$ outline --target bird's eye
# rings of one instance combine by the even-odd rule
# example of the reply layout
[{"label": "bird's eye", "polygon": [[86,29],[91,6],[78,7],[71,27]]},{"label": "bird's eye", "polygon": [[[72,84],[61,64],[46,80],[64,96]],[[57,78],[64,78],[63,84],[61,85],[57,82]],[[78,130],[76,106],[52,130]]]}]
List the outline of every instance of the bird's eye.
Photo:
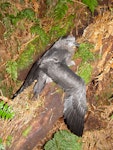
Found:
[{"label": "bird's eye", "polygon": [[55,63],[58,63],[60,61],[56,58],[54,58]]}]

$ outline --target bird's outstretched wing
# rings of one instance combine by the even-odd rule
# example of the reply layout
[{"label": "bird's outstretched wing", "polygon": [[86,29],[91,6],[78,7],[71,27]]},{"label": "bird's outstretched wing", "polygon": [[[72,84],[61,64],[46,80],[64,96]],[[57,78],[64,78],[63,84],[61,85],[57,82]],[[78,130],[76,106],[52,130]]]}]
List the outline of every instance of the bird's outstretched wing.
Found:
[{"label": "bird's outstretched wing", "polygon": [[55,60],[47,63],[46,62],[42,62],[41,66],[40,66],[42,70],[46,72],[49,77],[53,79],[52,80],[62,87],[66,93],[66,95],[64,105],[64,118],[67,125],[70,130],[74,133],[79,136],[82,136],[83,131],[84,127],[84,117],[87,109],[86,102],[86,91],[84,81],[69,68],[66,64],[62,64],[62,63]]}]

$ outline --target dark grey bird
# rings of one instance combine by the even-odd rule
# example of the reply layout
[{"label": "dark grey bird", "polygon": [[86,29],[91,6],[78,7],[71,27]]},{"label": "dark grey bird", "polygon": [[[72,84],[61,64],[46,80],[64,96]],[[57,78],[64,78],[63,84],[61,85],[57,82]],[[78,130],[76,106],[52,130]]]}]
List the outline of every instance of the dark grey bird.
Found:
[{"label": "dark grey bird", "polygon": [[[71,62],[71,59],[75,52],[75,48],[79,46],[79,45],[80,44],[76,43],[75,38],[74,36],[69,36],[65,37],[65,36],[61,38],[56,42],[55,42],[51,48],[46,52],[42,55],[41,59],[36,61],[33,65],[28,74],[24,82],[17,92],[13,95],[12,99],[13,99],[26,88],[32,84],[32,81],[33,83],[36,79],[38,81],[35,87],[34,88],[34,94],[39,94],[43,88],[46,82],[48,82],[48,78],[50,78],[42,71],[41,71],[39,66],[41,61],[46,60],[48,61],[53,59],[53,60],[55,59],[60,60],[58,61],[66,64],[69,66],[73,64],[74,64],[72,60]],[[39,90],[36,91],[35,88],[36,90],[38,85],[39,89]]]},{"label": "dark grey bird", "polygon": [[82,78],[75,74],[68,66],[72,64],[72,63],[71,59],[73,55],[75,50],[75,46],[79,45],[75,42],[75,38],[72,36],[68,36],[59,39],[41,58],[40,60],[35,62],[35,63],[28,74],[23,84],[18,91],[14,94],[13,98],[15,97],[27,87],[35,80],[37,80],[37,82],[34,87],[34,96],[38,96],[44,87],[48,79],[49,78],[50,78],[62,88],[65,92],[64,111],[64,119],[69,129],[74,133],[79,136],[82,136],[84,127],[84,117],[86,113],[87,109],[86,100],[86,91],[85,84]]}]

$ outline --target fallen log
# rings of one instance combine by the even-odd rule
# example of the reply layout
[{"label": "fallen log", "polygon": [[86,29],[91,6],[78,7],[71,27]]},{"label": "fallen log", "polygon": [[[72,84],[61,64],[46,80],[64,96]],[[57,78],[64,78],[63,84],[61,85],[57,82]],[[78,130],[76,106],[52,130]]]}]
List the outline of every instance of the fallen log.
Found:
[{"label": "fallen log", "polygon": [[[8,145],[6,148],[6,150],[32,150],[42,139],[46,137],[47,133],[51,130],[53,126],[59,118],[63,116],[63,105],[62,96],[61,92],[57,91],[56,84],[54,87],[51,82],[51,84],[46,85],[46,86],[41,95],[43,98],[43,104],[39,107],[37,107],[37,105],[38,101],[36,101],[26,100],[25,97],[26,93],[25,92],[29,93],[28,90],[25,91],[16,98],[15,98],[13,107],[16,112],[15,117],[13,120],[7,122],[7,125],[3,125],[2,132],[0,129],[0,133],[2,133],[2,140],[3,138],[5,142],[6,140],[6,136],[7,138],[9,134],[12,138],[12,140],[9,147]],[[28,109],[24,108],[26,107],[25,103],[27,104]],[[34,108],[35,106],[36,104],[36,108]],[[31,110],[34,109],[33,111]]]}]

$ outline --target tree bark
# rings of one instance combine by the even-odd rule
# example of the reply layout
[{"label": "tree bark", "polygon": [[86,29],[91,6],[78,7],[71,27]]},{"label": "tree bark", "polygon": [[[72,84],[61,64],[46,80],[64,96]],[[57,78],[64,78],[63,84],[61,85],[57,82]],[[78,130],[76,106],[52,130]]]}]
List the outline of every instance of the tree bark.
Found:
[{"label": "tree bark", "polygon": [[[45,136],[46,138],[47,133],[51,130],[53,126],[59,118],[63,116],[63,101],[61,100],[62,94],[61,94],[58,92],[55,93],[51,95],[51,93],[55,92],[55,89],[52,89],[53,87],[49,90],[53,90],[50,92],[48,89],[48,92],[46,96],[46,99],[45,106],[43,107],[47,108],[43,110],[46,110],[39,113],[39,114],[35,119],[31,120],[29,125],[31,128],[30,132],[29,132],[25,138],[23,135],[17,136],[13,143],[12,143],[10,148],[7,148],[7,150],[32,150]],[[48,88],[48,87],[49,86],[45,87]]]}]

